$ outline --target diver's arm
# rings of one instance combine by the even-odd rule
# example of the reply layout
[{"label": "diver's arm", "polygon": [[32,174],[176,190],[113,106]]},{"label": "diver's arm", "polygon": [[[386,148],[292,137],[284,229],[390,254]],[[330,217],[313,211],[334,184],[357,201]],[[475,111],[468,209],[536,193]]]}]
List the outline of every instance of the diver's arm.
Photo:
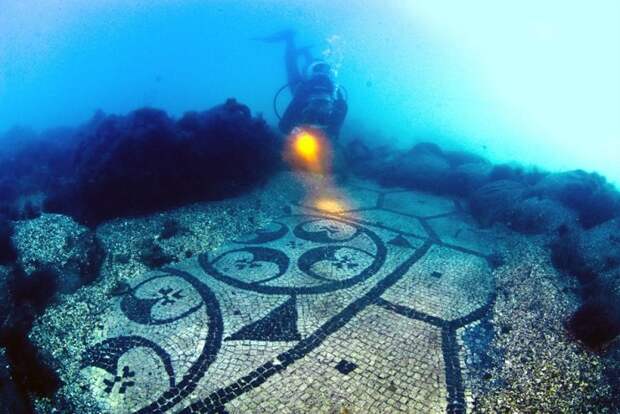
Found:
[{"label": "diver's arm", "polygon": [[293,97],[286,109],[279,123],[279,128],[283,133],[288,134],[294,127],[298,126],[304,122],[304,116],[303,112],[308,100],[308,96],[311,86],[308,82],[301,82],[296,85]]},{"label": "diver's arm", "polygon": [[287,107],[287,109],[280,120],[278,125],[281,132],[285,134],[287,134],[292,130],[294,123],[290,112]]},{"label": "diver's arm", "polygon": [[298,126],[301,121],[301,115],[303,108],[302,102],[298,95],[295,96],[286,109],[280,120],[279,125],[279,130],[285,134],[290,133],[292,129],[296,126]]}]

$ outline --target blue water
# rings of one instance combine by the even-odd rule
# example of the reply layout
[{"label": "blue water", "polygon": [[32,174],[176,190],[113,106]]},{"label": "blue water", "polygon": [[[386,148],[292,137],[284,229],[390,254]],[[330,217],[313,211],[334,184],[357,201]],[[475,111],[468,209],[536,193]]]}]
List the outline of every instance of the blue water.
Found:
[{"label": "blue water", "polygon": [[349,112],[343,135],[361,134],[377,143],[384,139],[404,147],[422,139],[476,151],[496,162],[513,160],[553,170],[581,168],[602,173],[615,183],[620,182],[620,145],[620,47],[619,2],[613,0],[590,2],[537,1],[529,0],[509,4],[485,0],[465,2],[433,1],[364,0],[355,2],[260,0],[197,1],[47,0],[0,0],[0,132],[18,124],[38,129],[84,122],[99,108],[108,113],[124,113],[144,105],[162,108],[177,116],[189,110],[208,108],[232,95],[273,122],[272,95],[285,81],[282,45],[262,43],[251,39],[288,27],[297,30],[300,44],[313,46],[313,54],[327,56],[339,69],[339,80],[349,91]]}]

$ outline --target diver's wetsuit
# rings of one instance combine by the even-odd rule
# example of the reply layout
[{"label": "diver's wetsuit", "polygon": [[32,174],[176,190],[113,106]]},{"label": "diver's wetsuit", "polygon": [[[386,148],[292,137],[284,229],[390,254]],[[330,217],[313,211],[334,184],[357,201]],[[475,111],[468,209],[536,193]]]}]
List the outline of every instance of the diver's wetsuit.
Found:
[{"label": "diver's wetsuit", "polygon": [[285,42],[285,64],[288,80],[288,85],[293,97],[282,117],[279,124],[280,130],[286,134],[290,133],[296,126],[307,125],[319,127],[332,139],[337,139],[348,110],[346,100],[341,89],[337,87],[329,76],[321,75],[305,78],[299,69],[299,56],[304,57],[306,67],[314,60],[307,48],[297,48],[294,39],[295,33],[289,29],[261,40],[272,42],[279,41]]},{"label": "diver's wetsuit", "polygon": [[[320,126],[328,136],[336,140],[347,113],[347,105],[343,95],[339,89],[335,91],[335,86],[331,80],[325,77],[317,77],[312,79],[300,82],[293,92],[293,98],[280,120],[279,127],[282,132],[286,134],[290,133],[295,126],[306,125],[311,125]],[[330,108],[326,110],[314,110],[314,106],[321,106],[326,104]]]}]

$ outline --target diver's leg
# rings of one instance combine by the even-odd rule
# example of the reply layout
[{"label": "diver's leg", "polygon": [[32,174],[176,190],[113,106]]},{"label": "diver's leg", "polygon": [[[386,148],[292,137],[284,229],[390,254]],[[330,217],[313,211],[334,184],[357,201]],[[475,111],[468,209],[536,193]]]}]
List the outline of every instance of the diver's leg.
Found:
[{"label": "diver's leg", "polygon": [[304,67],[307,67],[317,59],[312,55],[311,50],[313,46],[305,46],[305,47],[297,49],[298,55],[302,56],[304,60]]},{"label": "diver's leg", "polygon": [[299,52],[295,44],[294,33],[284,39],[285,43],[285,66],[287,74],[287,78],[290,90],[293,91],[296,86],[302,79],[301,73],[299,69],[298,60]]},{"label": "diver's leg", "polygon": [[295,38],[296,32],[292,29],[287,29],[275,33],[269,36],[254,38],[258,40],[271,43],[280,42],[285,42],[285,67],[287,74],[287,80],[292,92],[297,83],[298,83],[303,79],[299,69],[298,60],[300,53],[295,44]]},{"label": "diver's leg", "polygon": [[268,36],[259,37],[255,37],[252,39],[265,42],[272,43],[281,42],[286,40],[289,38],[293,38],[296,34],[295,29],[285,29],[274,33]]}]

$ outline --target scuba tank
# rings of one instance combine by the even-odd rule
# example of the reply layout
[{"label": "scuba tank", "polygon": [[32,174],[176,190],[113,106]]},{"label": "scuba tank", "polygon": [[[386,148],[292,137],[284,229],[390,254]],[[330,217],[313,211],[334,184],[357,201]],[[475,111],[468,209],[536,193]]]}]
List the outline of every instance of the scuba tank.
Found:
[{"label": "scuba tank", "polygon": [[[340,85],[334,85],[332,82],[329,88],[322,85],[313,85],[307,92],[303,91],[305,103],[297,121],[300,123],[311,124],[318,126],[326,127],[333,112],[335,102],[341,100],[346,102],[347,98],[347,93],[345,88]],[[293,85],[288,83],[279,88],[275,94],[272,103],[274,113],[280,122],[283,118],[278,109],[280,96],[285,89],[290,87],[293,91],[297,88],[303,87],[303,81]],[[293,99],[294,101],[297,95],[295,91]]]},{"label": "scuba tank", "polygon": [[[312,125],[326,132],[333,132],[325,135],[336,135],[344,118],[341,114],[346,113],[346,93],[342,87],[335,84],[330,65],[324,61],[318,60],[308,66],[303,80],[298,81],[293,84],[289,83],[281,87],[274,96],[273,102],[274,112],[279,119],[282,132],[287,133],[296,126],[303,125]],[[287,87],[291,88],[293,98],[282,116],[278,113],[277,105],[280,94]]]}]

